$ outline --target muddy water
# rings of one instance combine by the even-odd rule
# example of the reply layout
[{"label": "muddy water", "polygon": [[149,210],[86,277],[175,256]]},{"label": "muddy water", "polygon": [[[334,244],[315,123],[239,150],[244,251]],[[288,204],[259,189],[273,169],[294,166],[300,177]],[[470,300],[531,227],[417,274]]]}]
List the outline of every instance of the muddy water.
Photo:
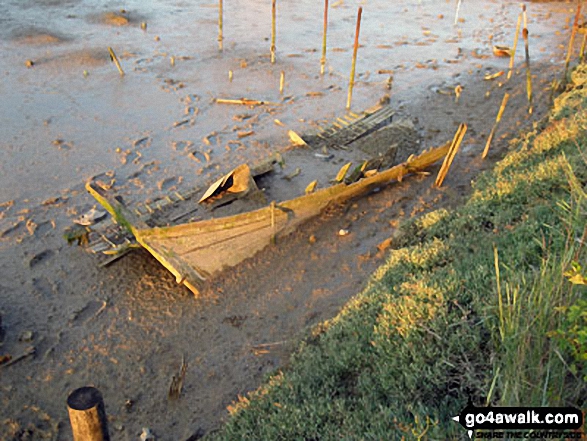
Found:
[{"label": "muddy water", "polygon": [[[258,0],[225,2],[223,53],[218,53],[215,5],[203,2],[42,0],[0,2],[0,269],[0,312],[6,333],[0,352],[16,357],[34,345],[37,354],[0,370],[0,439],[51,436],[70,439],[63,400],[74,387],[96,384],[105,394],[115,439],[137,439],[141,426],[150,426],[161,439],[177,440],[217,426],[231,400],[257,386],[265,374],[284,363],[296,337],[309,325],[332,316],[347,298],[358,291],[383,254],[381,245],[401,219],[458,199],[483,165],[472,158],[482,148],[503,94],[497,84],[483,81],[484,74],[506,69],[508,60],[492,57],[491,44],[511,45],[520,4],[514,2],[464,1],[458,25],[454,25],[455,3],[437,0],[365,1],[353,109],[359,112],[389,92],[385,83],[393,70],[392,105],[414,120],[427,144],[436,145],[451,137],[460,121],[471,124],[461,159],[443,191],[434,191],[423,177],[404,183],[387,195],[375,195],[339,211],[331,211],[279,246],[228,272],[199,299],[194,299],[145,253],[136,253],[107,269],[96,268],[91,257],[65,244],[60,234],[72,219],[94,205],[81,184],[94,174],[113,171],[118,189],[131,201],[143,201],[174,188],[188,188],[210,180],[240,162],[257,159],[288,145],[286,130],[306,131],[344,112],[358,2],[331,0],[327,75],[319,76],[323,6],[309,0],[278,2],[277,64],[269,62],[270,5]],[[511,136],[545,112],[547,101],[546,85],[559,70],[572,5],[558,2],[529,5],[530,48],[535,68],[536,114],[531,118],[525,114],[524,71],[518,69],[513,81],[502,87],[512,94],[500,136],[496,138],[494,160],[507,145],[501,136]],[[184,355],[189,365],[181,402],[167,402],[167,388]],[[252,109],[213,103],[215,97],[260,99],[274,104]],[[121,77],[107,55],[109,45],[117,52],[126,75]],[[435,91],[448,91],[460,84],[465,87],[460,103]],[[279,92],[280,71],[287,77],[283,96]],[[518,50],[515,63],[521,69],[524,51]],[[339,228],[350,229],[350,236],[337,238]],[[253,130],[252,136],[239,139],[238,132]],[[188,155],[198,151],[199,163]]]}]

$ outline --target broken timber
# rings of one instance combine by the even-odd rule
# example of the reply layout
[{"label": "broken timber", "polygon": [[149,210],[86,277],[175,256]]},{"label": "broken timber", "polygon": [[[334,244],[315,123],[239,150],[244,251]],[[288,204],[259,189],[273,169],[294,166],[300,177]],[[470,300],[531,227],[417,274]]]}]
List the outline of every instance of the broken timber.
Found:
[{"label": "broken timber", "polygon": [[314,135],[305,135],[300,138],[307,144],[313,148],[324,148],[345,149],[347,145],[374,132],[390,123],[395,112],[388,106],[384,106],[372,112],[366,111],[364,115],[357,118],[347,118],[350,120],[347,126],[334,122],[322,132]]},{"label": "broken timber", "polygon": [[351,184],[341,183],[289,200],[240,214],[164,227],[151,227],[140,217],[131,212],[121,201],[92,181],[86,183],[86,188],[111,215],[117,223],[131,233],[137,242],[148,251],[175,276],[177,282],[183,284],[196,294],[205,281],[221,272],[225,267],[236,265],[269,245],[277,235],[283,236],[291,232],[302,223],[319,214],[330,204],[344,201],[358,197],[407,175],[424,169],[446,156],[451,143],[431,149],[400,164],[362,179]]}]

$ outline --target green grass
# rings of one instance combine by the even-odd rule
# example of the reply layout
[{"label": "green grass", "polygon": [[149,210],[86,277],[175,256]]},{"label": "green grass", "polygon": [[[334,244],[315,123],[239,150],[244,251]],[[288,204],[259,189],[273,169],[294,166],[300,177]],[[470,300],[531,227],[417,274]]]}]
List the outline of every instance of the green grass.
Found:
[{"label": "green grass", "polygon": [[[286,368],[274,374],[262,387],[230,406],[231,417],[225,426],[209,438],[221,440],[298,440],[467,439],[463,429],[451,420],[471,397],[476,405],[526,406],[565,405],[584,407],[587,394],[587,303],[584,277],[587,199],[584,189],[587,177],[584,149],[587,153],[587,91],[577,88],[558,98],[550,119],[518,141],[511,153],[477,180],[468,203],[452,212],[442,209],[402,226],[387,261],[373,275],[365,289],[352,299],[335,318],[316,326],[302,342]],[[580,69],[573,72],[575,83],[584,83],[587,73]]]}]

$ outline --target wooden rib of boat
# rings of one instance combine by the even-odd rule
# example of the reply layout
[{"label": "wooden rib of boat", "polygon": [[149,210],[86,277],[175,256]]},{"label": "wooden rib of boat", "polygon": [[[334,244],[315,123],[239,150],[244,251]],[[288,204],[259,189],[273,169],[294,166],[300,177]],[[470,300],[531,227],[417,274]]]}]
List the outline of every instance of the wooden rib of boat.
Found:
[{"label": "wooden rib of boat", "polygon": [[162,227],[149,227],[141,218],[131,211],[117,198],[92,180],[86,184],[86,188],[94,197],[112,216],[114,221],[131,233],[134,239],[174,275],[178,283],[182,283],[196,294],[206,280],[216,275],[226,267],[233,266],[252,256],[273,242],[278,237],[288,234],[301,224],[319,214],[331,203],[339,203],[363,195],[412,173],[423,170],[446,156],[450,142],[440,147],[433,148],[398,165],[375,173],[349,184],[343,182],[290,200],[270,204],[258,209],[230,216]]}]

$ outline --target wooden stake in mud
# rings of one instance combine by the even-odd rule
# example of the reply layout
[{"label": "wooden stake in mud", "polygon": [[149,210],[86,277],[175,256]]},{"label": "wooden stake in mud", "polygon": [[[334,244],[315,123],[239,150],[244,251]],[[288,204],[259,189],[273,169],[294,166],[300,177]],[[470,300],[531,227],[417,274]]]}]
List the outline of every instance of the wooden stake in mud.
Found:
[{"label": "wooden stake in mud", "polygon": [[68,411],[72,429],[74,441],[109,441],[110,439],[107,427],[107,422],[103,400],[101,393],[95,387],[83,387],[75,390],[68,396],[67,401]]},{"label": "wooden stake in mud", "polygon": [[223,49],[223,0],[219,0],[219,7],[218,28],[218,32],[219,30],[218,38],[219,50],[222,51]]},{"label": "wooden stake in mud", "polygon": [[352,94],[354,83],[356,64],[357,55],[359,43],[360,26],[361,22],[362,11],[362,7],[358,7],[358,12],[355,37],[354,43],[352,63],[351,70],[346,108],[347,110],[351,108]]},{"label": "wooden stake in mud", "polygon": [[459,148],[467,130],[467,125],[464,123],[462,123],[457,130],[448,151],[443,163],[439,171],[435,184],[438,188],[441,186],[459,149]]},{"label": "wooden stake in mud", "polygon": [[276,0],[272,0],[272,22],[271,43],[270,51],[271,55],[271,64],[275,63],[275,53],[276,47],[275,43],[276,39]]},{"label": "wooden stake in mud", "polygon": [[527,85],[528,107],[528,113],[531,114],[533,113],[533,103],[532,84],[530,64],[528,33],[527,24],[526,5],[522,5],[524,26],[523,31],[523,36],[525,44],[525,57],[526,61]]},{"label": "wooden stake in mud", "polygon": [[125,74],[120,64],[116,55],[111,47],[108,47],[108,49],[111,59],[115,64],[121,76],[124,76]]},{"label": "wooden stake in mud", "polygon": [[509,70],[507,75],[507,79],[508,81],[511,77],[513,71],[515,55],[517,47],[519,36],[522,19],[522,14],[520,13],[518,17],[518,18],[514,40],[513,47],[510,55],[510,59]]},{"label": "wooden stake in mud", "polygon": [[285,81],[285,73],[286,72],[282,71],[280,73],[280,88],[279,90],[280,94],[283,94]]},{"label": "wooden stake in mud", "polygon": [[327,38],[328,16],[328,0],[325,0],[324,13],[323,33],[322,48],[322,56],[320,61],[321,63],[321,68],[320,72],[323,76],[325,69],[326,58]]},{"label": "wooden stake in mud", "polygon": [[573,47],[575,36],[578,29],[579,19],[581,11],[581,2],[582,1],[578,0],[576,13],[569,41],[563,77],[563,84],[566,83],[567,75],[571,57],[572,57]]},{"label": "wooden stake in mud", "polygon": [[505,93],[499,110],[494,124],[487,140],[485,148],[482,155],[482,158],[485,159],[488,153],[491,143],[503,114],[509,98],[509,94]]},{"label": "wooden stake in mud", "polygon": [[454,25],[457,25],[458,21],[459,13],[461,4],[461,0],[458,0],[457,5],[455,16]]}]

